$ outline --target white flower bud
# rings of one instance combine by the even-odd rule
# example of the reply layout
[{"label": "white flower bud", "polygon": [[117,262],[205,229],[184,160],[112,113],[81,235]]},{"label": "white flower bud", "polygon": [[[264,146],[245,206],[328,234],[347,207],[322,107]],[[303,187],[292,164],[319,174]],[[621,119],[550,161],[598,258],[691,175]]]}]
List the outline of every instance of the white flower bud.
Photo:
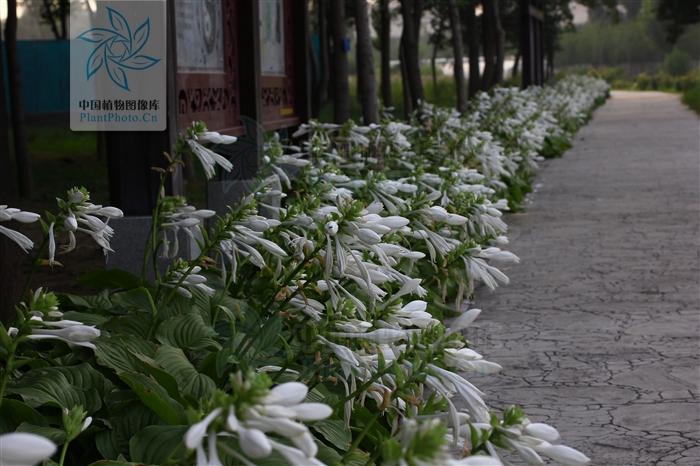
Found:
[{"label": "white flower bud", "polygon": [[213,420],[221,414],[223,408],[216,408],[201,421],[191,426],[184,435],[183,442],[186,448],[192,450],[201,444],[209,426]]},{"label": "white flower bud", "polygon": [[35,213],[22,211],[12,214],[11,213],[11,218],[22,223],[32,223],[36,221],[40,218],[40,215]]},{"label": "white flower bud", "polygon": [[272,447],[268,438],[261,430],[255,429],[245,429],[241,428],[239,432],[239,444],[244,453],[249,457],[255,459],[260,459],[269,456],[272,450]]},{"label": "white flower bud", "polygon": [[524,430],[524,434],[526,435],[544,440],[550,443],[553,443],[559,440],[560,435],[556,429],[546,424],[540,423],[531,423],[526,426]]},{"label": "white flower bud", "polygon": [[278,404],[284,406],[291,406],[299,404],[305,399],[308,392],[308,388],[305,384],[298,382],[288,382],[279,385],[271,389],[271,394],[262,402],[265,404]]},{"label": "white flower bud", "polygon": [[73,232],[77,230],[78,226],[77,220],[73,217],[66,217],[64,220],[64,228],[68,231]]},{"label": "white flower bud", "polygon": [[51,441],[39,435],[28,433],[17,432],[0,435],[0,465],[27,466],[32,466],[49,458],[56,452],[56,445]]},{"label": "white flower bud", "polygon": [[296,413],[296,419],[300,421],[316,421],[325,419],[333,414],[333,409],[329,406],[323,403],[303,403],[289,408]]},{"label": "white flower bud", "polygon": [[324,228],[327,235],[331,236],[335,236],[337,234],[338,230],[338,224],[334,221],[331,221],[327,222]]},{"label": "white flower bud", "polygon": [[534,447],[538,451],[552,459],[567,466],[584,466],[590,463],[590,459],[575,449],[562,445],[543,445]]},{"label": "white flower bud", "polygon": [[378,234],[371,230],[364,228],[360,228],[355,234],[359,240],[365,243],[371,245],[377,244],[381,242],[381,238]]}]

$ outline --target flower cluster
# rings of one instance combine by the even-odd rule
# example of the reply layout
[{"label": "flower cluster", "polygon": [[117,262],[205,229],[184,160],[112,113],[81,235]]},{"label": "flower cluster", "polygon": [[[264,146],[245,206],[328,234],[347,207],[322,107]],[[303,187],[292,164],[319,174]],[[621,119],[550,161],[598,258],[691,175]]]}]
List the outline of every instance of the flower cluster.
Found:
[{"label": "flower cluster", "polygon": [[[222,435],[238,438],[238,446],[244,455],[251,459],[260,459],[268,457],[274,450],[292,465],[323,465],[315,457],[318,451],[318,447],[308,429],[302,422],[311,422],[325,419],[333,413],[332,408],[322,403],[304,403],[308,393],[308,386],[298,382],[287,382],[268,389],[269,380],[264,373],[252,374],[244,378],[241,372],[231,376],[231,396],[219,391],[215,396],[211,411],[204,419],[190,427],[184,437],[183,442],[188,449],[197,451],[197,465],[206,466],[222,465],[218,455],[217,436]],[[295,447],[280,443],[280,438],[289,440]],[[203,444],[204,437],[208,437],[208,456]],[[239,453],[224,446],[227,452]],[[247,462],[245,458],[238,458],[242,461]]]},{"label": "flower cluster", "polygon": [[[518,408],[509,407],[499,416],[488,405],[476,379],[502,370],[463,335],[482,312],[469,303],[479,282],[490,289],[509,282],[501,266],[520,260],[509,251],[504,211],[520,208],[538,159],[559,154],[608,90],[597,81],[575,78],[547,89],[501,90],[478,96],[467,115],[425,104],[407,123],[386,120],[377,125],[307,123],[297,133],[308,138],[298,146],[285,145],[276,137],[266,142],[256,186],[221,218],[187,205],[184,199],[159,193],[141,277],[106,271],[101,277],[115,289],[90,297],[62,296],[60,313],[57,299],[39,291],[7,331],[0,325],[4,362],[20,369],[3,372],[0,390],[19,398],[22,386],[51,373],[73,395],[48,399],[45,404],[69,409],[62,429],[74,437],[100,434],[88,456],[144,464],[182,463],[206,465],[284,462],[294,465],[324,464],[470,465],[507,464],[511,455],[531,464],[542,464],[540,454],[567,465],[588,464],[586,456],[559,443],[555,428],[530,422]],[[121,212],[91,205],[84,190],[72,190],[59,215],[46,225],[52,263],[55,232],[84,230],[107,250],[112,232],[107,221]],[[234,138],[207,131],[204,123],[194,123],[178,141],[161,183],[188,152],[201,161],[209,178],[217,165],[230,170],[230,163],[201,144],[230,144]],[[46,361],[71,367],[33,368],[19,351],[43,339],[93,348],[94,358],[81,350],[67,356],[46,355]],[[158,253],[175,259],[179,229],[192,237],[200,249],[194,260],[176,260],[162,275],[157,266]],[[32,218],[4,207],[0,220]],[[148,283],[145,272],[149,257],[154,263],[155,283]],[[154,448],[154,439],[162,439],[163,448]],[[103,400],[110,400],[106,415]]]}]

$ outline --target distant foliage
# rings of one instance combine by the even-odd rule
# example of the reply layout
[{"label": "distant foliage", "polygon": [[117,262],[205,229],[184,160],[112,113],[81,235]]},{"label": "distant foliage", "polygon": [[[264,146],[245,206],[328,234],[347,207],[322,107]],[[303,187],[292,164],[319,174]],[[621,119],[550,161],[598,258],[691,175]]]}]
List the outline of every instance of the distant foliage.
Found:
[{"label": "distant foliage", "polygon": [[661,70],[675,77],[684,75],[692,70],[692,61],[690,55],[687,53],[682,51],[675,46],[672,51],[665,55]]}]

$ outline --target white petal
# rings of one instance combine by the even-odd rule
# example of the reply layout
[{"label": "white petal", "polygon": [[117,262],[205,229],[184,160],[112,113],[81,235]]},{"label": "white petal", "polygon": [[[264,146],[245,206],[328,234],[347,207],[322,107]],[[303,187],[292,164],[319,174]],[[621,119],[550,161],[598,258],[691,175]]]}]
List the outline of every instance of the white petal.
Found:
[{"label": "white petal", "polygon": [[255,429],[241,429],[239,436],[239,443],[244,453],[249,457],[254,459],[258,459],[266,457],[272,452],[272,446],[268,438],[261,430]]},{"label": "white petal", "polygon": [[325,419],[333,414],[333,409],[329,406],[323,403],[303,403],[289,408],[296,412],[296,419],[300,421],[315,421]]},{"label": "white petal", "polygon": [[0,435],[0,465],[27,466],[32,466],[52,456],[56,450],[56,445],[51,441],[39,435],[28,433],[9,433]]},{"label": "white petal", "polygon": [[194,449],[201,444],[209,425],[213,420],[221,414],[223,408],[216,408],[201,421],[191,426],[184,435],[183,442],[188,450]]},{"label": "white petal", "polygon": [[540,423],[531,423],[526,426],[524,430],[524,434],[526,435],[544,440],[550,443],[554,443],[560,439],[560,435],[557,430],[553,427],[546,424]]},{"label": "white petal", "polygon": [[283,406],[292,406],[301,403],[305,399],[308,392],[308,388],[305,384],[298,382],[289,382],[278,385],[270,390],[275,398],[275,404],[279,404]]}]

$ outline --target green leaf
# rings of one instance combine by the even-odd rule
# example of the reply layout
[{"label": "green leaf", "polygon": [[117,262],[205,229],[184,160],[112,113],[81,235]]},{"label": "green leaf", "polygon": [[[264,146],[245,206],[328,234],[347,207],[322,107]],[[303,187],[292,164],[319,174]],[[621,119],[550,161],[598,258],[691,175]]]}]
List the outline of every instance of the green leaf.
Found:
[{"label": "green leaf", "polygon": [[167,320],[160,325],[156,333],[156,338],[163,344],[182,349],[205,349],[212,348],[220,350],[222,346],[214,340],[216,333],[213,329],[206,324],[200,315],[189,314],[175,317]]},{"label": "green leaf", "polygon": [[[188,430],[188,426],[149,426],[137,433],[130,441],[130,452],[132,460],[152,464],[161,464],[167,459],[181,459],[184,455],[184,447],[182,443],[184,434]],[[176,452],[170,457],[172,451]]]},{"label": "green leaf", "polygon": [[111,302],[108,290],[105,289],[96,295],[92,296],[84,296],[83,298],[88,304],[90,310],[98,310],[96,309],[108,310],[113,308],[113,303]]},{"label": "green leaf", "polygon": [[149,357],[153,357],[156,349],[155,344],[135,336],[127,335],[108,338],[98,338],[93,342],[97,347],[95,351],[98,364],[112,369],[118,372],[143,372],[142,366],[135,361],[129,353],[129,349]]},{"label": "green leaf", "polygon": [[39,435],[49,439],[58,446],[62,445],[65,441],[66,437],[66,432],[60,429],[44,426],[39,426],[26,422],[22,422],[15,431],[20,432],[31,433]]},{"label": "green leaf", "polygon": [[316,443],[318,447],[318,451],[315,457],[324,464],[331,466],[334,465],[339,465],[343,464],[342,458],[338,452],[319,441],[315,439]]},{"label": "green leaf", "polygon": [[120,269],[113,269],[109,270],[96,268],[92,270],[74,282],[77,285],[84,285],[98,289],[108,288],[112,289],[119,288],[130,289],[138,287],[142,284],[141,279],[135,275]]},{"label": "green leaf", "polygon": [[136,288],[131,290],[115,293],[110,297],[114,305],[126,309],[135,309],[152,313],[152,308],[151,301],[147,295],[152,292],[144,288]]},{"label": "green leaf", "polygon": [[64,312],[63,319],[68,320],[74,320],[82,323],[86,325],[100,325],[109,320],[108,316],[92,313],[73,311]]},{"label": "green leaf", "polygon": [[29,405],[18,400],[4,398],[0,407],[0,433],[6,433],[13,432],[22,422],[28,422],[40,427],[48,427],[48,424],[42,415]]},{"label": "green leaf", "polygon": [[154,360],[138,353],[130,352],[131,356],[136,360],[139,365],[145,369],[148,374],[165,389],[169,396],[185,408],[191,405],[183,399],[179,389],[178,384],[175,378],[165,370]]},{"label": "green leaf", "polygon": [[148,466],[143,463],[137,463],[125,461],[102,460],[89,464],[89,466]]},{"label": "green leaf", "polygon": [[85,363],[77,366],[63,367],[52,367],[33,369],[11,386],[7,388],[7,392],[19,394],[29,406],[36,407],[46,405],[71,409],[76,406],[82,405],[86,412],[91,414],[99,410],[102,405],[102,398],[109,390],[110,383],[105,379],[103,375],[94,369],[89,364]]},{"label": "green leaf", "polygon": [[352,441],[352,438],[350,429],[346,429],[343,421],[338,419],[326,419],[315,423],[310,427],[320,434],[334,446],[338,449],[343,451],[347,451]]},{"label": "green leaf", "polygon": [[162,421],[155,413],[140,402],[136,401],[128,405],[127,408],[110,418],[112,429],[100,431],[95,437],[95,443],[101,455],[106,459],[119,460],[119,455],[129,451],[129,442],[131,438],[143,429],[151,425],[162,425]]},{"label": "green leaf", "polygon": [[144,405],[152,410],[166,423],[172,425],[180,424],[185,422],[185,413],[182,407],[174,400],[170,397],[165,389],[154,380],[140,373],[127,372],[117,374],[137,395]]},{"label": "green leaf", "polygon": [[152,314],[141,311],[130,311],[126,315],[114,317],[101,326],[101,330],[110,332],[119,335],[133,335],[141,338],[145,340],[152,322]]},{"label": "green leaf", "polygon": [[182,350],[173,347],[163,346],[156,351],[154,360],[164,368],[177,382],[178,387],[183,393],[191,395],[198,400],[204,397],[209,398],[213,393],[216,387],[215,383],[211,378],[204,374],[199,373],[187,358]]}]

